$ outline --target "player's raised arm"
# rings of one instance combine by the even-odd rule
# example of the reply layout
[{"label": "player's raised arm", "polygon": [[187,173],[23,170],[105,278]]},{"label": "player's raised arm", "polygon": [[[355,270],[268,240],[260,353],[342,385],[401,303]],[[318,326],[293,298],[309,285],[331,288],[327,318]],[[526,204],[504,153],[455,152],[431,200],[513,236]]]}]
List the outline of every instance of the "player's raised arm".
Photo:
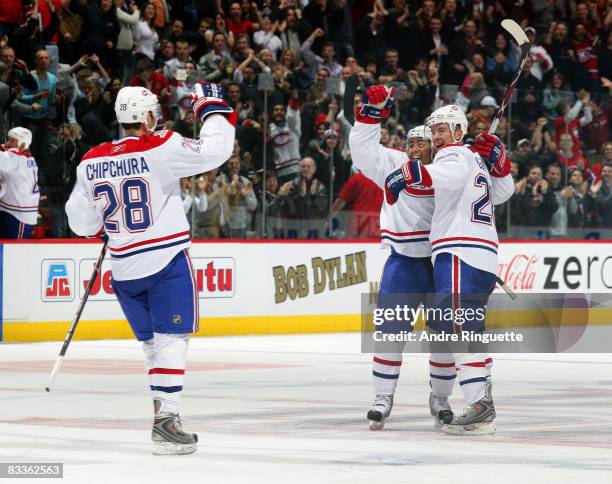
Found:
[{"label": "player's raised arm", "polygon": [[223,92],[221,87],[215,84],[206,82],[201,85],[197,83],[192,96],[193,100],[192,105],[195,114],[201,119],[203,123],[198,140],[184,138],[177,133],[172,133],[166,144],[175,149],[177,156],[171,156],[167,161],[168,167],[173,175],[178,178],[190,176],[217,168],[230,158],[233,150],[235,134],[236,114],[232,108],[223,100]]},{"label": "player's raised arm", "polygon": [[383,147],[380,143],[381,133],[381,120],[388,116],[393,105],[393,89],[382,85],[376,85],[366,89],[364,96],[364,103],[356,109],[356,121],[349,134],[349,143],[352,160],[356,168],[382,188],[387,175],[406,161],[407,155],[399,151]]}]

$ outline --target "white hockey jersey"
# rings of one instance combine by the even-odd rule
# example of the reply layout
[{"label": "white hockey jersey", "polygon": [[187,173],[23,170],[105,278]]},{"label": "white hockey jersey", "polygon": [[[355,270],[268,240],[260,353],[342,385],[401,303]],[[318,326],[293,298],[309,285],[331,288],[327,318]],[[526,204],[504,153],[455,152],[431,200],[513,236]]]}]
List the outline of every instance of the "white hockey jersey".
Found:
[{"label": "white hockey jersey", "polygon": [[15,149],[11,149],[0,153],[0,211],[6,211],[24,224],[33,225],[37,224],[39,200],[40,196],[38,182],[38,168],[34,158]]},{"label": "white hockey jersey", "polygon": [[[391,247],[400,254],[412,257],[427,257],[432,255],[432,238],[438,231],[431,228],[438,195],[433,186],[414,185],[403,191],[395,205],[389,205],[384,199],[380,217],[381,239],[382,246]],[[349,135],[349,141],[352,159],[355,166],[384,190],[384,185],[386,177],[408,160],[407,154],[400,150],[383,147],[380,143],[381,128],[380,124],[367,124],[356,121]],[[514,186],[511,175],[501,178],[492,178],[491,190],[494,204],[504,203],[514,193]],[[425,165],[429,168],[433,165]],[[470,152],[469,148],[463,147]]]},{"label": "white hockey jersey", "polygon": [[77,169],[77,182],[65,208],[71,229],[79,235],[95,236],[103,226],[109,238],[109,251],[111,256],[113,276],[116,280],[129,280],[142,278],[160,271],[168,264],[177,253],[190,245],[189,225],[185,216],[178,179],[214,169],[226,161],[233,151],[235,129],[223,116],[213,115],[204,122],[198,140],[184,138],[173,131],[162,131],[140,137],[134,136],[103,144],[88,151]]},{"label": "white hockey jersey", "polygon": [[441,148],[434,157],[433,164],[421,167],[423,174],[421,183],[434,189],[435,208],[432,219],[430,236],[434,265],[437,254],[447,252],[456,255],[464,262],[478,269],[497,274],[497,258],[498,240],[494,216],[494,205],[502,203],[509,199],[514,192],[514,184],[510,175],[500,178],[491,177],[485,164],[479,154],[466,145],[451,144]]},{"label": "white hockey jersey", "polygon": [[[430,257],[432,252],[429,237],[434,207],[434,190],[430,187],[413,186],[402,192],[396,204],[391,206],[384,199],[380,217],[381,239],[382,247],[390,247],[397,252],[403,255],[413,257]],[[390,173],[398,168],[408,160],[407,154],[401,150],[383,147],[380,143],[381,127],[380,123],[368,124],[356,121],[349,134],[349,145],[354,166],[384,190],[385,179]]]},{"label": "white hockey jersey", "polygon": [[299,103],[292,100],[287,108],[286,123],[279,125],[273,122],[269,123],[269,133],[271,144],[272,142],[275,169],[278,177],[286,177],[299,174],[300,170],[300,161],[301,157],[300,152],[301,122],[299,107]]}]

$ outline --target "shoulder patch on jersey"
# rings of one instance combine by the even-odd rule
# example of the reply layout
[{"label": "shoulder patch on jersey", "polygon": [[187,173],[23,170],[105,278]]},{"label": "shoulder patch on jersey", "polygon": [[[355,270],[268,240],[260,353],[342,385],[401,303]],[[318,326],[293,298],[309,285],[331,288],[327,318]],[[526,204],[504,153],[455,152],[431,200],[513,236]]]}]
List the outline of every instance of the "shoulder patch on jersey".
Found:
[{"label": "shoulder patch on jersey", "polygon": [[119,143],[107,142],[90,149],[85,155],[82,160],[83,161],[96,158],[117,156],[135,152],[145,152],[163,145],[171,136],[174,132],[170,130],[162,130],[149,135],[144,135],[138,138],[128,138],[124,141]]}]

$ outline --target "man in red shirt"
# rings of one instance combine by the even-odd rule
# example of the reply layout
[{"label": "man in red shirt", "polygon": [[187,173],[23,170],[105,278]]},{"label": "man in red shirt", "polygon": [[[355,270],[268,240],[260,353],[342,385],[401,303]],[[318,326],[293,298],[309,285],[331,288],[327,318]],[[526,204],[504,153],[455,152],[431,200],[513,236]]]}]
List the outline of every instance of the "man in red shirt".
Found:
[{"label": "man in red shirt", "polygon": [[233,2],[230,6],[230,15],[226,19],[227,29],[232,32],[235,38],[244,33],[251,35],[254,31],[259,30],[259,24],[251,22],[252,21],[242,19],[242,10],[239,2]]},{"label": "man in red shirt", "polygon": [[597,53],[590,38],[584,24],[577,24],[575,27],[572,45],[576,57],[578,61],[586,69],[586,79],[585,79],[587,90],[596,93],[599,89],[599,74]]},{"label": "man in red shirt", "polygon": [[349,205],[346,226],[346,238],[351,239],[376,239],[380,238],[380,228],[379,221],[383,198],[383,190],[372,181],[359,172],[351,176],[339,194],[332,207],[332,217],[336,216],[345,206]]}]

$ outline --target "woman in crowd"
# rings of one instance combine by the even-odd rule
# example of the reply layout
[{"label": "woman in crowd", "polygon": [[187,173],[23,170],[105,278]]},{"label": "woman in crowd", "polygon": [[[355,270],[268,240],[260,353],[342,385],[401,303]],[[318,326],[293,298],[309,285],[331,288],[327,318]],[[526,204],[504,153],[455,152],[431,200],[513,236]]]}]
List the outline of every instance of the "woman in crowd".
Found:
[{"label": "woman in crowd", "polygon": [[156,7],[151,3],[147,3],[143,8],[140,15],[140,19],[137,24],[134,33],[135,50],[134,51],[137,58],[145,57],[152,61],[155,59],[155,49],[159,41],[159,37],[155,27]]}]

